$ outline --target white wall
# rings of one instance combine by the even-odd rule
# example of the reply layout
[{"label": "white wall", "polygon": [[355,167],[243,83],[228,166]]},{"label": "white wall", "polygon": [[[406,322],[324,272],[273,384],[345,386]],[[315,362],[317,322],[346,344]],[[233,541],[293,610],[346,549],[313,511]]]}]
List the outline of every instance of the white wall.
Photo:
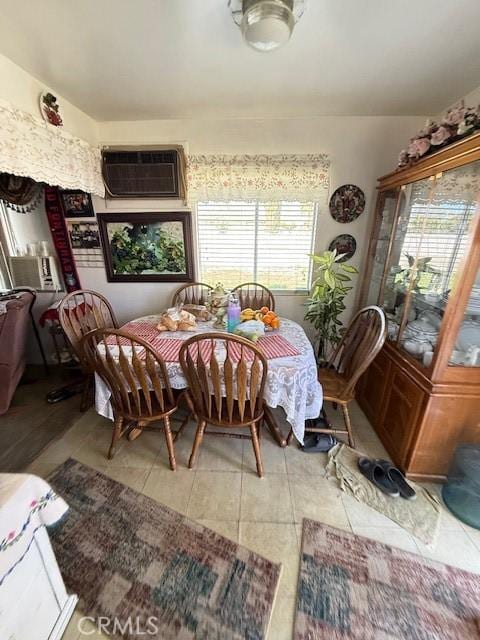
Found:
[{"label": "white wall", "polygon": [[[0,54],[0,98],[13,106],[41,118],[39,103],[40,95],[47,87],[8,58]],[[96,121],[59,95],[53,88],[52,92],[56,96],[59,104],[65,130],[91,143],[96,143],[98,134],[98,127]]]},{"label": "white wall", "polygon": [[[52,87],[60,102],[66,130],[92,143],[111,144],[147,144],[181,142],[187,143],[190,153],[268,153],[327,153],[331,161],[331,192],[343,183],[354,183],[364,190],[367,201],[366,212],[356,221],[348,226],[335,223],[327,211],[323,211],[318,226],[316,251],[323,251],[337,234],[348,232],[356,237],[358,249],[352,263],[359,266],[363,263],[370,217],[375,203],[375,187],[377,177],[395,168],[399,150],[404,148],[410,136],[424,124],[425,116],[397,117],[319,117],[291,119],[165,120],[98,123],[57,94]],[[110,298],[121,321],[140,315],[159,311],[167,306],[177,285],[167,284],[151,284],[107,283],[103,269],[79,269],[82,286],[97,289]],[[5,57],[0,55],[0,98],[21,109],[39,116],[38,99],[44,85]],[[286,295],[278,298],[278,312],[300,322],[304,318],[303,296]],[[95,201],[96,210],[101,210],[105,203]],[[349,305],[353,305],[354,295],[350,296]],[[109,203],[109,210],[114,210],[115,204]]]},{"label": "white wall", "polygon": [[[6,57],[0,54],[0,99],[19,109],[40,117],[39,100],[40,95],[47,87]],[[74,135],[83,139],[92,144],[96,144],[98,140],[98,123],[92,118],[73,105],[52,89],[59,102],[65,130]],[[45,211],[42,200],[38,210],[28,214],[14,213],[17,223],[17,230],[22,238],[22,243],[47,239],[52,243]],[[60,299],[63,294],[39,293],[34,311],[37,319],[55,298]],[[40,362],[40,354],[32,331],[30,331],[28,342],[28,357],[30,362]],[[44,347],[47,352],[52,352],[50,338],[45,330],[41,331]]]},{"label": "white wall", "polygon": [[[375,187],[377,177],[394,169],[399,151],[404,148],[409,138],[424,122],[425,117],[409,117],[325,117],[293,119],[171,120],[155,121],[107,122],[99,123],[99,141],[104,145],[170,143],[187,141],[190,153],[265,154],[288,153],[327,153],[331,161],[331,192],[343,183],[354,183],[364,190],[367,201],[366,212],[353,223],[346,225],[336,223],[326,209],[319,220],[316,250],[323,251],[338,233],[351,233],[356,238],[358,250],[351,262],[357,266],[362,265],[370,218],[375,202]],[[96,288],[110,298],[121,320],[161,310],[168,304],[177,285],[165,284],[140,284],[134,287],[128,283],[107,283],[103,272],[98,269],[80,269],[81,285]],[[277,297],[278,312],[301,323],[304,313],[304,296],[284,295]],[[95,205],[97,211],[103,209],[106,204],[96,198]],[[353,291],[348,301],[351,308],[355,296]],[[109,210],[115,210],[115,203],[109,202]]]}]

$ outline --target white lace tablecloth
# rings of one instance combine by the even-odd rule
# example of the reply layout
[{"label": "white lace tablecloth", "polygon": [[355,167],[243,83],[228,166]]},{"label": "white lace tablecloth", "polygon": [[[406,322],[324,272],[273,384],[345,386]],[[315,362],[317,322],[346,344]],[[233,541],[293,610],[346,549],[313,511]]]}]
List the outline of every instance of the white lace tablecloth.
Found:
[{"label": "white lace tablecloth", "polygon": [[[300,355],[269,359],[267,381],[264,395],[266,403],[271,408],[280,407],[284,409],[289,422],[298,441],[303,444],[305,420],[318,417],[322,406],[323,398],[322,389],[317,377],[317,367],[312,346],[301,326],[290,320],[282,318],[278,333],[297,349]],[[99,376],[95,376],[96,384],[95,404],[97,413],[113,420],[113,412],[110,400],[110,390]],[[171,386],[177,389],[185,388],[187,383],[178,361],[166,363]],[[196,334],[216,331],[209,322],[199,322],[196,332],[164,332],[161,337],[185,340]],[[138,322],[158,322],[159,316],[148,316],[138,319]]]}]

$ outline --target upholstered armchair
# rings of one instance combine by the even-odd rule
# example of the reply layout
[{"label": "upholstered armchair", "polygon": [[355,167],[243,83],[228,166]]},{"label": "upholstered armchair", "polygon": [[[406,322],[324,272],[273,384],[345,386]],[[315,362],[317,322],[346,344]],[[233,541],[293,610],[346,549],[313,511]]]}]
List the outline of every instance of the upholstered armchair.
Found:
[{"label": "upholstered armchair", "polygon": [[29,324],[29,308],[33,298],[30,293],[24,292],[18,298],[0,302],[0,415],[7,412],[13,395],[25,369],[26,359],[26,343]]}]

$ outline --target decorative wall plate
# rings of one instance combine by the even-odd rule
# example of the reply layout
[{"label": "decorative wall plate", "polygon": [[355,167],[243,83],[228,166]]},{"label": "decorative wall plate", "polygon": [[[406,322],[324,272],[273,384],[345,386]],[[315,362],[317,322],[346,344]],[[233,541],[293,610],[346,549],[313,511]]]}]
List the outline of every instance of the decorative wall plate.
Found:
[{"label": "decorative wall plate", "polygon": [[46,122],[55,126],[63,126],[63,123],[56,97],[50,92],[46,90],[40,96],[40,110],[43,118]]},{"label": "decorative wall plate", "polygon": [[357,186],[350,184],[346,184],[337,188],[331,197],[329,205],[331,215],[337,222],[344,223],[352,222],[360,216],[364,210],[365,206],[365,196],[362,190]]},{"label": "decorative wall plate", "polygon": [[347,254],[338,262],[344,262],[348,260],[355,254],[357,245],[355,238],[349,234],[341,234],[334,238],[331,242],[329,246],[329,250],[332,251],[336,248],[337,254]]}]

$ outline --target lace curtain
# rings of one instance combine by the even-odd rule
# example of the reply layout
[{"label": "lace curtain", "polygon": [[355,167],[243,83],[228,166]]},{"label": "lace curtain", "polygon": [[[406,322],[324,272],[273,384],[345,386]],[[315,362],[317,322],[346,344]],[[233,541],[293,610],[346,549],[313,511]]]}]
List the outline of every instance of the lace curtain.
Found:
[{"label": "lace curtain", "polygon": [[19,176],[29,177],[36,181],[68,189],[77,189],[101,196],[105,195],[101,169],[101,157],[100,150],[91,146],[86,142],[69,134],[58,127],[48,124],[39,118],[0,102],[0,172],[10,173]]},{"label": "lace curtain", "polygon": [[268,201],[312,201],[324,203],[328,200],[329,180],[329,157],[322,154],[297,155],[190,155],[187,159],[187,182],[189,199],[193,201],[208,201],[253,200],[260,199]]}]

